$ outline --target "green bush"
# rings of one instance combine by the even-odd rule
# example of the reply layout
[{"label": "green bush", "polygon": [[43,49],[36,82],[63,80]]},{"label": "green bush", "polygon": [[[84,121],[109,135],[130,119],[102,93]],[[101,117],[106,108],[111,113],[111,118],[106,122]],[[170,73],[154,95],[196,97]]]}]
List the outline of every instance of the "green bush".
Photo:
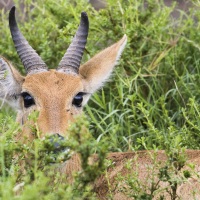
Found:
[{"label": "green bush", "polygon": [[[47,0],[37,1],[23,0],[24,9],[20,9],[21,1],[15,0],[17,11],[17,17],[21,31],[34,49],[38,52],[50,68],[56,67],[67,49],[78,25],[81,11],[87,11],[90,21],[90,30],[83,62],[87,61],[97,52],[120,39],[126,33],[128,37],[128,43],[110,81],[98,93],[94,94],[85,110],[89,120],[89,130],[95,139],[91,144],[91,150],[99,143],[100,152],[106,151],[101,145],[105,139],[110,142],[107,151],[120,151],[146,149],[165,149],[170,158],[180,153],[182,148],[199,149],[200,141],[200,109],[199,105],[200,99],[200,47],[199,43],[200,31],[199,21],[200,17],[199,5],[197,1],[194,7],[190,9],[188,13],[181,11],[179,19],[172,19],[171,14],[176,5],[168,7],[160,0],[108,0],[106,9],[97,11],[85,0],[74,1],[64,0]],[[14,165],[12,161],[13,152],[18,148],[13,141],[12,134],[16,134],[19,129],[14,122],[14,114],[6,107],[0,114],[0,134],[1,148],[0,157],[1,161],[0,168],[0,199],[51,199],[72,199],[72,190],[77,198],[81,198],[82,193],[78,193],[71,185],[62,184],[58,186],[44,187],[50,180],[39,170],[35,175],[35,180],[28,180],[29,174],[24,176],[25,186],[23,192],[19,195],[15,195],[12,190],[15,185],[20,182],[22,177],[14,173],[19,165]],[[7,58],[23,73],[23,68],[15,50],[8,27],[8,13],[1,9],[0,32],[1,41],[0,46],[1,55]],[[93,194],[88,184],[83,184],[86,197]],[[96,167],[85,170],[90,173],[96,170]],[[22,154],[27,153],[31,149],[23,149]],[[83,155],[87,156],[92,152],[87,152]],[[87,180],[87,176],[83,176],[83,180]],[[83,149],[87,148],[81,145]]]}]

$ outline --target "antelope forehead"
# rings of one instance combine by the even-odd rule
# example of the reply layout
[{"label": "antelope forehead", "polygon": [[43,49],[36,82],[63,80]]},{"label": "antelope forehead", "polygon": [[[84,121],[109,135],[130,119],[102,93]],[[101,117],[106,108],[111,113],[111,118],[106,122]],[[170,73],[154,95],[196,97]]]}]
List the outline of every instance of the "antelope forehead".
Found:
[{"label": "antelope forehead", "polygon": [[49,96],[49,95],[53,95],[62,94],[63,98],[65,95],[74,97],[73,96],[80,92],[83,92],[83,84],[80,77],[78,76],[72,76],[74,75],[60,73],[53,70],[51,70],[51,71],[34,74],[26,77],[26,78],[23,85],[23,90],[27,92],[28,92],[34,96],[41,96],[45,94]]}]

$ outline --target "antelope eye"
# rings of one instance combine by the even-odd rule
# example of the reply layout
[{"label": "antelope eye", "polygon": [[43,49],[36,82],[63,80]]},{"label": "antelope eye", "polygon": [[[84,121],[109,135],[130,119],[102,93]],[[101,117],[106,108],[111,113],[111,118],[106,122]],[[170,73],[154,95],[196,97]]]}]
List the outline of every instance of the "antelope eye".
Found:
[{"label": "antelope eye", "polygon": [[24,92],[20,95],[23,97],[24,103],[24,107],[27,108],[35,104],[34,98],[29,94],[26,92]]},{"label": "antelope eye", "polygon": [[72,104],[77,107],[81,107],[82,105],[83,97],[83,93],[81,92],[77,94],[74,98]]}]

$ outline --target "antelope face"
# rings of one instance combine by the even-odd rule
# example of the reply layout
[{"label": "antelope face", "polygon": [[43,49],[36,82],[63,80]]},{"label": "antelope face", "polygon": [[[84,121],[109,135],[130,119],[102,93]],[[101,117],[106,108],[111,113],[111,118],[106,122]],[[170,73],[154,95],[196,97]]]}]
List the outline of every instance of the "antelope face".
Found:
[{"label": "antelope face", "polygon": [[26,77],[24,82],[22,85],[21,99],[22,105],[21,105],[24,111],[23,118],[21,119],[26,120],[28,116],[27,115],[33,110],[39,111],[38,121],[37,124],[42,134],[47,133],[52,134],[57,133],[62,134],[66,133],[66,130],[69,123],[73,121],[73,116],[79,114],[82,110],[83,102],[84,104],[83,98],[87,98],[87,94],[84,91],[82,80],[79,76],[75,76],[66,74],[53,70],[36,74]]},{"label": "antelope face", "polygon": [[88,18],[86,13],[82,13],[79,27],[73,40],[59,64],[55,70],[48,70],[48,68],[44,62],[28,43],[18,28],[15,18],[15,7],[13,7],[10,12],[9,17],[9,23],[12,36],[17,52],[24,66],[27,73],[27,77],[23,77],[8,61],[3,58],[0,58],[0,98],[7,102],[18,111],[17,120],[23,127],[23,134],[30,138],[34,139],[31,126],[33,123],[27,119],[28,117],[33,110],[38,112],[37,126],[41,132],[41,136],[45,136],[48,134],[58,134],[62,136],[66,136],[66,131],[70,123],[74,120],[74,116],[81,113],[83,107],[87,102],[89,98],[96,90],[100,88],[109,77],[126,44],[126,35],[119,41],[96,55],[83,65],[80,64],[87,38],[89,25]]}]

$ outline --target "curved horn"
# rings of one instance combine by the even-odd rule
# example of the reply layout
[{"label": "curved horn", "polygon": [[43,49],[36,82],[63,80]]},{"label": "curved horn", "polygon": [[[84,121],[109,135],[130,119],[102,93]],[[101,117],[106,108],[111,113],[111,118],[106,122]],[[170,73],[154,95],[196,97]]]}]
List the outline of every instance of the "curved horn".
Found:
[{"label": "curved horn", "polygon": [[13,41],[18,54],[24,66],[27,73],[28,74],[32,74],[40,72],[47,71],[48,69],[46,65],[35,51],[29,44],[18,28],[17,23],[15,17],[15,6],[13,6],[10,11],[9,16],[9,25]]},{"label": "curved horn", "polygon": [[57,70],[65,73],[73,73],[78,74],[80,64],[83,54],[87,40],[89,25],[88,17],[86,12],[82,12],[81,15],[81,19],[80,24],[73,40],[59,64]]}]

